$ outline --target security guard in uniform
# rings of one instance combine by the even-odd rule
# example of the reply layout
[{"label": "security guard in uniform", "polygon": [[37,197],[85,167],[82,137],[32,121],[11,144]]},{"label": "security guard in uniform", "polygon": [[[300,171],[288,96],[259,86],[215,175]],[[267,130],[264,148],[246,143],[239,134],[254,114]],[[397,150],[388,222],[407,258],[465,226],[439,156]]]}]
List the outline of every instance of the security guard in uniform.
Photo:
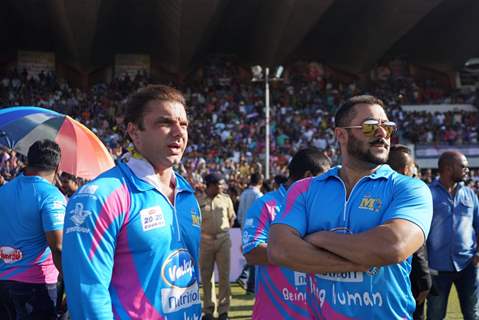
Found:
[{"label": "security guard in uniform", "polygon": [[219,275],[219,291],[218,308],[219,320],[224,320],[228,319],[228,312],[230,304],[230,286],[229,282],[230,266],[230,256],[231,242],[229,234],[229,230],[233,223],[236,217],[232,201],[228,195],[222,192],[224,181],[223,177],[217,173],[213,173],[205,176],[204,181],[206,188],[204,193],[198,196],[199,203],[202,215],[200,258],[200,269],[204,295],[203,302],[204,320],[212,320],[215,306],[212,300],[214,292],[211,281],[215,263],[217,264]]}]

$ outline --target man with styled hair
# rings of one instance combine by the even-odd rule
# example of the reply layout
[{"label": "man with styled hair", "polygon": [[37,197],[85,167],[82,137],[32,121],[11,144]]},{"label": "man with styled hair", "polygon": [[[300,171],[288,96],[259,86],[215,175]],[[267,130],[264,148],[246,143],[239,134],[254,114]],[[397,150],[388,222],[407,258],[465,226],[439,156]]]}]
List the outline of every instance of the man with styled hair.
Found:
[{"label": "man with styled hair", "polygon": [[78,190],[69,201],[65,222],[63,268],[69,309],[73,319],[199,319],[201,315],[201,304],[199,292],[199,270],[198,265],[201,219],[199,208],[193,190],[186,180],[173,170],[173,166],[179,164],[188,142],[188,122],[183,95],[175,89],[164,85],[151,85],[132,94],[128,99],[125,118],[128,135],[134,147],[117,166],[104,173]]},{"label": "man with styled hair", "polygon": [[333,168],[319,176],[302,180],[292,186],[288,191],[286,204],[273,223],[268,244],[268,256],[272,263],[308,273],[308,304],[310,316],[315,319],[411,319],[415,304],[410,288],[409,276],[410,266],[409,258],[424,242],[428,233],[432,214],[432,204],[431,195],[427,187],[422,181],[399,174],[386,165],[388,157],[391,137],[396,130],[396,124],[388,120],[382,100],[372,96],[364,95],[350,98],[340,107],[335,116],[335,134],[340,146],[342,165]]},{"label": "man with styled hair", "polygon": [[13,304],[17,319],[56,319],[57,283],[58,276],[61,271],[62,233],[65,211],[65,198],[54,184],[61,156],[60,148],[57,143],[49,140],[36,141],[29,149],[27,156],[27,165],[24,172],[5,185],[0,188],[0,290]]}]

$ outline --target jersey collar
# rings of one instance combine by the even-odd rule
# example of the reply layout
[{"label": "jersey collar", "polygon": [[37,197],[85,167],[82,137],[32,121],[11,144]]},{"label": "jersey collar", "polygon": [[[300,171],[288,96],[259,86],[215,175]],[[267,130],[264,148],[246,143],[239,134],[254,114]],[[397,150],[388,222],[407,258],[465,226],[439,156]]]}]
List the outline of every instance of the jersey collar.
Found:
[{"label": "jersey collar", "polygon": [[[150,163],[144,159],[130,158],[126,163],[124,162],[120,163],[120,168],[125,172],[127,177],[134,186],[140,191],[145,191],[153,189],[160,191],[159,186],[159,182]],[[185,191],[188,192],[193,193],[194,191],[187,181],[181,176],[175,172],[172,178],[172,183],[176,185],[176,189],[178,193]]]},{"label": "jersey collar", "polygon": [[[374,180],[383,178],[386,179],[390,177],[395,171],[391,169],[389,165],[385,164],[383,164],[374,172],[367,177]],[[319,176],[318,175],[315,179],[319,181],[326,180],[329,178],[334,177],[339,178],[339,172],[342,166],[340,165],[339,165],[332,168],[323,174]]]}]

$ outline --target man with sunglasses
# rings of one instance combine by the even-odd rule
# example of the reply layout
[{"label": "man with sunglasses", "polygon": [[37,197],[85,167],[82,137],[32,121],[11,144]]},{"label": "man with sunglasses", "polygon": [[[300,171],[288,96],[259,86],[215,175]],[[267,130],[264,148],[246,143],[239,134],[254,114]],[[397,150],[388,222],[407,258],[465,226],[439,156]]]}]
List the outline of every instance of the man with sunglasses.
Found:
[{"label": "man with sunglasses", "polygon": [[424,242],[429,230],[432,214],[432,199],[428,188],[422,181],[399,174],[387,165],[391,135],[396,131],[396,125],[387,118],[382,100],[368,95],[352,97],[337,110],[335,134],[340,146],[342,165],[332,168],[321,176],[298,181],[288,191],[286,204],[274,222],[270,230],[268,253],[271,262],[308,273],[308,305],[313,319],[411,319],[415,308],[415,302],[410,288],[409,273],[411,268],[410,257]]}]

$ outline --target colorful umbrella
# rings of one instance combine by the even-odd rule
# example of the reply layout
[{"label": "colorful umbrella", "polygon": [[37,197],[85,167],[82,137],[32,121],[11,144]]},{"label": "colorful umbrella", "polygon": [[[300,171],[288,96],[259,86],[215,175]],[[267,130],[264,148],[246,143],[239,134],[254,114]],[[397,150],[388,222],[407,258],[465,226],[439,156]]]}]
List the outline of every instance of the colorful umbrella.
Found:
[{"label": "colorful umbrella", "polygon": [[47,109],[36,107],[11,107],[0,110],[0,141],[12,148],[21,154],[26,155],[30,146],[36,141],[44,139],[49,139],[57,142],[60,146],[62,153],[61,161],[59,166],[60,170],[76,176],[87,179],[92,179],[104,171],[109,169],[115,165],[110,154],[104,145],[93,132],[79,122],[69,116]]}]

